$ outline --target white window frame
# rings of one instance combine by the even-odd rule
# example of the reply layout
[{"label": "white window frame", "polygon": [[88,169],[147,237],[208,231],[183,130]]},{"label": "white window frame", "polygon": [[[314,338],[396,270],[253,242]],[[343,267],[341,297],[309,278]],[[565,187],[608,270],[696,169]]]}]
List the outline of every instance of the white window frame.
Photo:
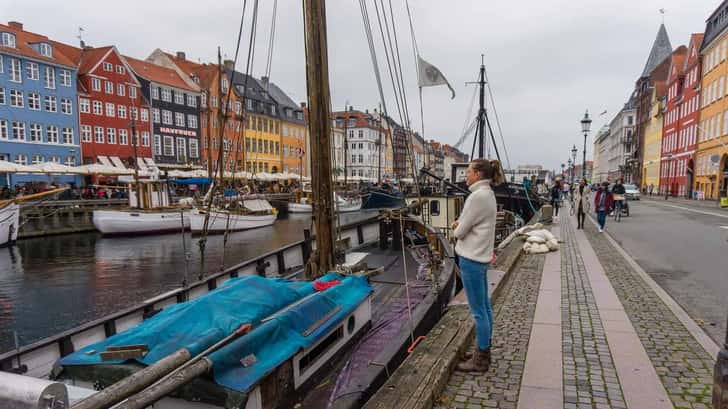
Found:
[{"label": "white window frame", "polygon": [[57,101],[56,96],[52,95],[48,95],[44,96],[44,110],[47,112],[53,112],[53,113],[57,112],[58,108],[57,107]]},{"label": "white window frame", "polygon": [[150,121],[149,120],[149,110],[146,108],[142,108],[141,111],[141,121],[146,122]]},{"label": "white window frame", "polygon": [[197,129],[198,125],[197,116],[195,115],[189,114],[191,115],[187,115],[187,127],[190,128]]},{"label": "white window frame", "polygon": [[104,82],[104,91],[106,94],[113,95],[114,93],[114,83],[108,80]]},{"label": "white window frame", "polygon": [[91,78],[91,86],[93,91],[97,91],[100,92],[101,90],[101,80],[98,78]]},{"label": "white window frame", "polygon": [[122,65],[116,65],[116,73],[121,74],[125,74],[125,67]]},{"label": "white window frame", "polygon": [[61,85],[66,87],[70,87],[72,86],[71,79],[71,73],[69,70],[63,69],[59,69],[59,74]]},{"label": "white window frame", "polygon": [[18,140],[25,141],[26,139],[26,130],[25,123],[21,121],[13,121],[12,124],[12,139],[14,140]]},{"label": "white window frame", "polygon": [[116,111],[115,113],[116,108],[114,104],[115,103],[106,102],[105,105],[105,115],[108,117],[115,117],[116,115]]},{"label": "white window frame", "polygon": [[46,128],[46,139],[47,143],[58,144],[59,142],[59,131],[57,126],[53,125],[48,125]]},{"label": "white window frame", "polygon": [[28,93],[28,109],[38,111],[42,110],[41,109],[41,97],[39,93],[30,92],[32,93]]},{"label": "white window frame", "polygon": [[104,128],[102,127],[97,126],[95,127],[94,128],[94,142],[98,144],[104,144],[105,142],[105,135]]},{"label": "white window frame", "polygon": [[5,105],[7,102],[5,88],[1,87],[0,88],[0,105]]},{"label": "white window frame", "polygon": [[71,128],[64,127],[62,131],[63,143],[63,144],[72,145],[74,144],[73,131],[73,129]]},{"label": "white window frame", "polygon": [[189,139],[188,141],[189,153],[190,158],[199,158],[199,145],[197,140],[195,139]]},{"label": "white window frame", "polygon": [[119,83],[118,85],[117,83],[117,95],[121,96],[125,96],[126,92],[126,88],[124,84]]},{"label": "white window frame", "polygon": [[127,129],[119,129],[118,131],[119,141],[119,145],[128,145],[128,135],[129,133]]},{"label": "white window frame", "polygon": [[175,91],[174,94],[174,103],[180,105],[184,105],[185,103],[185,95],[180,91]]},{"label": "white window frame", "polygon": [[24,99],[23,91],[19,90],[11,89],[10,92],[10,106],[18,108],[22,108],[25,106]]},{"label": "white window frame", "polygon": [[38,63],[33,62],[29,61],[26,61],[26,78],[30,80],[39,80],[39,67]]},{"label": "white window frame", "polygon": [[150,135],[148,131],[142,131],[141,136],[141,140],[143,148],[144,147],[149,147],[150,145]]},{"label": "white window frame", "polygon": [[73,113],[71,100],[67,98],[62,98],[61,101],[61,112],[64,114],[68,115],[72,115]]},{"label": "white window frame", "polygon": [[129,96],[131,99],[135,99],[137,96],[137,90],[135,86],[129,86]]},{"label": "white window frame", "polygon": [[32,123],[30,126],[29,132],[30,142],[36,142],[38,143],[43,142],[43,129],[42,125],[36,123]]},{"label": "white window frame", "polygon": [[183,113],[175,112],[174,118],[175,116],[175,123],[174,121],[175,126],[180,127],[185,127],[186,122],[185,121],[185,116]]},{"label": "white window frame", "polygon": [[192,107],[197,107],[197,103],[195,95],[187,94],[186,98],[187,100],[187,106]]},{"label": "white window frame", "polygon": [[151,86],[151,93],[152,99],[160,99],[159,87],[155,86]]},{"label": "white window frame", "polygon": [[79,111],[82,113],[90,113],[90,100],[87,98],[79,98]]},{"label": "white window frame", "polygon": [[109,62],[103,62],[103,70],[107,72],[113,72],[113,64],[112,64]]},{"label": "white window frame", "polygon": [[161,97],[162,101],[168,102],[172,102],[172,93],[171,89],[167,88],[162,88],[161,91]]},{"label": "white window frame", "polygon": [[153,138],[154,138],[153,151],[154,155],[159,156],[163,155],[162,154],[161,136],[156,134],[155,134]]},{"label": "white window frame", "polygon": [[154,123],[160,123],[161,121],[161,116],[159,108],[152,108],[153,120]]},{"label": "white window frame", "polygon": [[81,142],[87,143],[91,143],[93,141],[92,136],[92,129],[90,125],[82,125],[81,128]]},{"label": "white window frame", "polygon": [[15,163],[21,165],[26,165],[28,164],[27,157],[28,159],[27,155],[23,154],[17,154],[16,156]]},{"label": "white window frame", "polygon": [[182,158],[186,159],[188,158],[187,154],[186,145],[186,138],[182,137],[177,137],[176,139],[176,143],[175,156],[177,160],[181,160]]},{"label": "white window frame", "polygon": [[103,104],[101,101],[97,101],[95,100],[93,101],[92,102],[93,110],[93,114],[96,115],[103,115]]},{"label": "white window frame", "polygon": [[4,46],[12,48],[16,48],[16,38],[15,34],[8,32],[2,32],[0,36],[0,44]]},{"label": "white window frame", "polygon": [[9,58],[10,63],[9,74],[9,82],[22,83],[22,71],[21,60],[14,58]]},{"label": "white window frame", "polygon": [[132,106],[129,109],[130,118],[136,120],[138,120],[138,110],[136,107]]},{"label": "white window frame", "polygon": [[117,107],[117,114],[118,118],[122,118],[123,119],[127,118],[127,109],[125,105],[119,104]]},{"label": "white window frame", "polygon": [[174,137],[166,135],[163,138],[163,155],[166,156],[174,156],[175,154],[174,143]]},{"label": "white window frame", "polygon": [[50,66],[46,66],[45,69],[45,77],[44,75],[45,83],[45,88],[50,89],[56,89],[55,71],[54,67]]},{"label": "white window frame", "polygon": [[106,139],[108,144],[116,144],[116,129],[114,128],[107,128],[106,131]]},{"label": "white window frame", "polygon": [[172,113],[172,111],[166,110],[162,110],[162,123],[166,125],[172,125],[174,122],[174,117]]},{"label": "white window frame", "polygon": [[7,120],[1,119],[0,120],[0,140],[7,140],[9,135],[8,130],[8,124]]}]

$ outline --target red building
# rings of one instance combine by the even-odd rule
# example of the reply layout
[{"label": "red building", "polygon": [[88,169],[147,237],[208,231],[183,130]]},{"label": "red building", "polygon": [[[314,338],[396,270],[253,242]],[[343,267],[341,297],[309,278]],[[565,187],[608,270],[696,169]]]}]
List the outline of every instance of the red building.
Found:
[{"label": "red building", "polygon": [[698,123],[700,108],[700,91],[701,71],[699,50],[702,42],[702,34],[692,34],[688,48],[681,46],[673,52],[667,87],[666,106],[664,118],[661,151],[659,190],[661,194],[669,194],[675,196],[687,196],[691,194],[693,181],[694,159],[699,132]]},{"label": "red building", "polygon": [[[86,47],[82,49],[63,45],[65,51],[73,55],[78,66],[78,82],[81,151],[83,164],[98,163],[120,167],[132,168],[136,166],[134,157],[141,158],[140,169],[145,167],[152,159],[150,110],[148,102],[142,96],[141,85],[125,60],[114,46],[96,48]],[[132,138],[132,129],[136,130],[137,138]]]}]

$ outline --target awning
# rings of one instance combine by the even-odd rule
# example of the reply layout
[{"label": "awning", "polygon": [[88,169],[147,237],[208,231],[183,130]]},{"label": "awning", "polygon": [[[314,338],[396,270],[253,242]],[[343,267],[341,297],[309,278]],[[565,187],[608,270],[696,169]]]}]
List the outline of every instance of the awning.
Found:
[{"label": "awning", "polygon": [[137,160],[137,165],[138,169],[142,170],[146,170],[147,169],[147,165],[144,161],[144,158],[138,157]]},{"label": "awning", "polygon": [[153,158],[149,157],[145,157],[147,158],[143,158],[147,166],[151,168],[156,168],[157,166],[154,161]]},{"label": "awning", "polygon": [[102,165],[111,167],[115,167],[106,156],[97,156],[98,160]]},{"label": "awning", "polygon": [[119,157],[115,156],[110,156],[109,158],[114,166],[119,168],[122,169],[126,169],[126,167],[120,159]]}]

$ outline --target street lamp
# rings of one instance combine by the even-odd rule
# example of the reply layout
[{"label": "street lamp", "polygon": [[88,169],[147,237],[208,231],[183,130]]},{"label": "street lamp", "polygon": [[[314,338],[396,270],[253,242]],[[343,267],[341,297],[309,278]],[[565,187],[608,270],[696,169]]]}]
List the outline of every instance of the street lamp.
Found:
[{"label": "street lamp", "polygon": [[[572,150],[571,149],[572,157],[572,161],[575,167],[576,161],[577,149],[574,143]],[[573,186],[575,175],[575,170],[576,169],[572,168],[572,184]]]},{"label": "street lamp", "polygon": [[573,185],[573,165],[576,163],[571,161],[573,160],[570,157],[567,161],[568,165],[567,170],[569,171],[569,175],[570,181],[569,183]]},{"label": "street lamp", "polygon": [[561,177],[563,178],[565,171],[564,173],[565,164],[563,163],[561,163],[561,169],[562,169],[561,173]]},{"label": "street lamp", "polygon": [[581,121],[582,130],[584,134],[584,146],[583,153],[582,174],[582,178],[586,178],[586,151],[587,135],[589,132],[592,121],[589,117],[588,110],[587,110],[584,117]]}]

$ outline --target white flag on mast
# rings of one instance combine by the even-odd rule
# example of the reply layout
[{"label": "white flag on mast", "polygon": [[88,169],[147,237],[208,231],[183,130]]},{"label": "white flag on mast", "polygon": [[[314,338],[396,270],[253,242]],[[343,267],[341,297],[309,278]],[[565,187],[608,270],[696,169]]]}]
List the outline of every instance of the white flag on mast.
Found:
[{"label": "white flag on mast", "polygon": [[443,85],[447,85],[452,94],[453,99],[455,96],[455,91],[438,68],[424,60],[418,54],[418,83],[419,87],[427,87]]}]

